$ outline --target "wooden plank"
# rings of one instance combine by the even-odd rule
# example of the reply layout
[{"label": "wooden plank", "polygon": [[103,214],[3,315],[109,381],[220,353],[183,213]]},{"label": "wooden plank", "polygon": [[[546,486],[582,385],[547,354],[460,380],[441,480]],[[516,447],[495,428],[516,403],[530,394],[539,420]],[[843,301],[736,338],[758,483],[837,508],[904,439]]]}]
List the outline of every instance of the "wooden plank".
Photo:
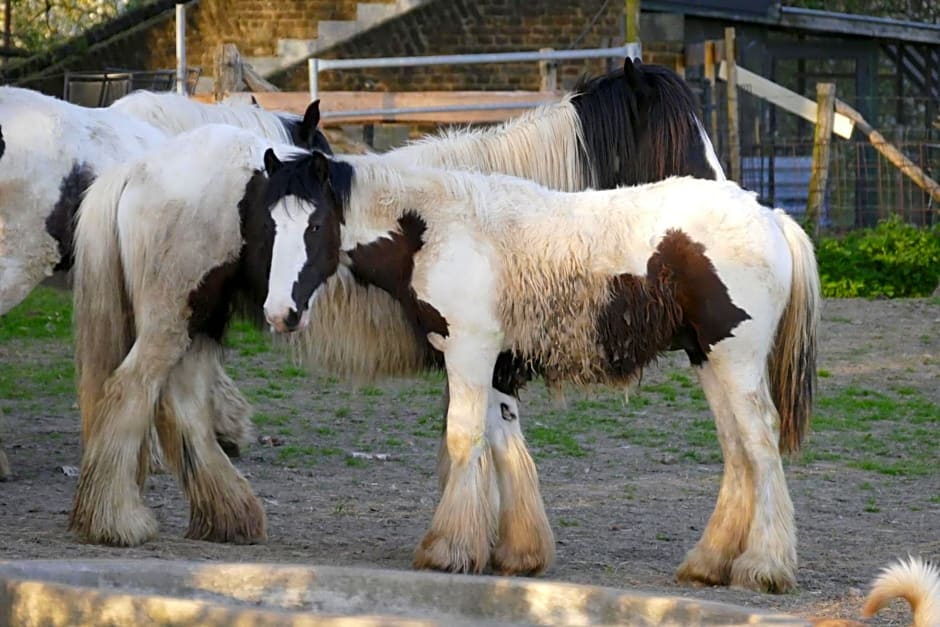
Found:
[{"label": "wooden plank", "polygon": [[[811,122],[816,123],[816,115],[817,107],[815,102],[738,65],[736,69],[738,87],[766,100]],[[833,132],[840,137],[847,139],[851,139],[854,122],[846,116],[838,112],[834,121]],[[719,68],[719,79],[727,80],[727,63],[723,60]]]},{"label": "wooden plank", "polygon": [[805,224],[814,239],[818,239],[820,211],[824,201],[828,180],[832,129],[835,115],[835,83],[817,83],[817,122],[815,130],[812,168],[805,217]]},{"label": "wooden plank", "polygon": [[[499,109],[480,111],[466,111],[410,114],[357,116],[342,114],[355,111],[388,108],[406,108],[479,104],[553,103],[560,101],[560,94],[523,91],[501,92],[450,91],[444,92],[358,92],[337,91],[333,92],[320,92],[320,114],[330,116],[321,118],[321,124],[325,126],[355,123],[408,122],[440,124],[487,123],[500,122],[522,114],[526,109]],[[260,106],[270,110],[286,111],[303,114],[310,100],[309,93],[305,92],[257,92],[252,94]]]},{"label": "wooden plank", "polygon": [[742,180],[742,174],[740,148],[739,119],[737,92],[737,67],[735,53],[735,27],[726,27],[725,32],[725,47],[726,57],[723,64],[726,68],[727,84],[726,94],[728,129],[728,145],[730,178],[740,184]]},{"label": "wooden plank", "polygon": [[[860,132],[866,136],[877,151],[883,155],[904,174],[925,191],[936,201],[940,204],[940,185],[929,176],[898,149],[887,141],[884,137],[867,122],[859,112],[843,101],[836,99],[835,107],[836,111],[851,118]],[[940,205],[934,210],[940,215]]]}]

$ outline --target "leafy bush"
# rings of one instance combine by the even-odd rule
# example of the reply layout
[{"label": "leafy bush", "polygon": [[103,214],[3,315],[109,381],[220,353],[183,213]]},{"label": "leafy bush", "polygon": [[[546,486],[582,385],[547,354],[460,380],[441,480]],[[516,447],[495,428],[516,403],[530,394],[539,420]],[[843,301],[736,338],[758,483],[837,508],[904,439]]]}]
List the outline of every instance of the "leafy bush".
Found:
[{"label": "leafy bush", "polygon": [[856,230],[840,238],[823,238],[816,247],[823,293],[826,297],[906,297],[929,296],[937,287],[940,276],[940,224],[930,228],[920,228],[903,223],[898,217],[892,217],[873,228]]}]

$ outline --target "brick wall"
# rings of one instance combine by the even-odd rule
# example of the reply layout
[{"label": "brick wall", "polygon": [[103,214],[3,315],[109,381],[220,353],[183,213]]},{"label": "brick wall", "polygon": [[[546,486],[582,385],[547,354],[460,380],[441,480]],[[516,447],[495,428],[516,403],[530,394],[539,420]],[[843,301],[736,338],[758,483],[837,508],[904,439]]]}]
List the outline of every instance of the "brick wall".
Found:
[{"label": "brick wall", "polygon": [[[434,0],[408,14],[369,31],[329,51],[324,57],[368,57],[537,50],[546,46],[559,49],[615,46],[622,42],[622,2],[608,2],[604,12],[597,14],[605,0]],[[213,74],[213,55],[221,43],[236,43],[244,56],[273,55],[278,38],[315,38],[317,23],[320,19],[354,19],[358,0],[202,0],[187,3],[187,64],[201,67],[205,77]],[[328,90],[395,90],[410,91],[464,89],[471,90],[535,90],[540,86],[537,63],[523,63],[349,71],[321,74],[321,88]],[[138,69],[166,69],[175,67],[175,28],[173,7],[164,1],[166,8],[158,15],[151,14],[121,34],[84,51],[60,56],[55,65],[56,77],[39,81],[27,78],[32,69],[19,75],[30,86],[61,95],[61,69],[100,70],[108,66]],[[561,87],[569,88],[583,72],[600,73],[607,70],[607,60],[562,63],[558,70]],[[273,80],[284,89],[304,90],[308,87],[306,64],[302,63]],[[596,23],[585,29],[596,16]]]},{"label": "brick wall", "polygon": [[[187,14],[187,55],[189,66],[202,66],[204,75],[212,74],[213,56],[220,43],[236,43],[243,56],[267,56],[275,54],[277,39],[309,39],[317,36],[317,24],[319,20],[340,20],[355,19],[358,0],[202,0],[197,4],[192,5]],[[173,67],[175,63],[175,26],[171,21],[161,28],[152,30],[148,35],[147,47],[151,52],[150,67]]]},{"label": "brick wall", "polygon": [[[622,43],[623,2],[608,2],[606,10],[598,14],[604,0],[436,0],[396,20],[386,23],[332,49],[323,58],[340,58],[474,53],[535,50],[545,47],[560,49],[616,46]],[[537,63],[519,64],[498,64],[362,70],[322,73],[320,87],[324,90],[361,90],[366,89],[406,91],[465,89],[470,90],[536,90],[540,86]],[[606,60],[565,62],[559,68],[559,83],[567,89],[585,72],[600,73],[608,69]],[[307,88],[306,64],[302,64],[273,80],[285,89],[302,90]],[[585,32],[586,28],[597,14],[597,22]]]}]

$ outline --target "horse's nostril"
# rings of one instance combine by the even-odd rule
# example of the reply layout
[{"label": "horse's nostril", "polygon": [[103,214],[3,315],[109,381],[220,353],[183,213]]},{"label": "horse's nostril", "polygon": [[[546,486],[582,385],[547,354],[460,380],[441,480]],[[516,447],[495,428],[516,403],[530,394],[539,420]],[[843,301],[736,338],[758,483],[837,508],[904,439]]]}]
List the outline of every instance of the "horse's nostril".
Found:
[{"label": "horse's nostril", "polygon": [[300,319],[300,315],[296,310],[292,308],[284,320],[285,326],[290,330],[296,329],[299,323]]}]

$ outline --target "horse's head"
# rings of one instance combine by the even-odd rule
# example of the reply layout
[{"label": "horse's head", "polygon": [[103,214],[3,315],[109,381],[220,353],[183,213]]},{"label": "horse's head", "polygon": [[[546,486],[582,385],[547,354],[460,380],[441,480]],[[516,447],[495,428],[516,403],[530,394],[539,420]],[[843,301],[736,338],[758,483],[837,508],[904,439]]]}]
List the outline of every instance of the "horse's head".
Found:
[{"label": "horse's head", "polygon": [[306,326],[309,316],[309,307],[316,290],[337,271],[340,256],[341,228],[352,179],[352,167],[344,162],[333,160],[318,151],[282,163],[270,148],[265,154],[264,163],[269,179],[265,203],[270,212],[275,228],[267,295],[264,305],[265,318],[277,332],[293,331]]},{"label": "horse's head", "polygon": [[319,151],[329,155],[333,154],[332,149],[325,135],[318,127],[320,119],[319,99],[309,104],[302,118],[298,119],[294,116],[290,119],[283,118],[282,120],[291,138],[292,143],[298,147],[313,151]]}]

